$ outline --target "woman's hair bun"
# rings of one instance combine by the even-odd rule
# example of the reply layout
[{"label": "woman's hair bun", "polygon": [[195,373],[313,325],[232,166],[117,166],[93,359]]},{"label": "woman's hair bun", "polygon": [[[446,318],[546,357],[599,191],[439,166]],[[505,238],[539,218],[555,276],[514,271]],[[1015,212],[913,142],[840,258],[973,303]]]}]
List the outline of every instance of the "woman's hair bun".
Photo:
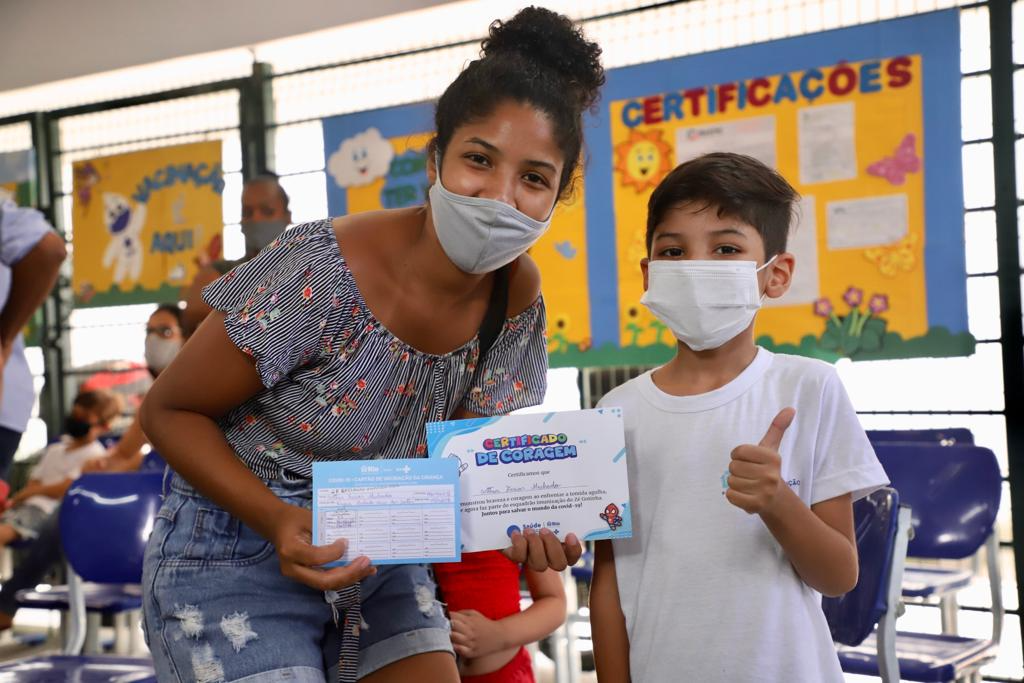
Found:
[{"label": "woman's hair bun", "polygon": [[600,63],[601,49],[597,44],[586,39],[581,29],[565,16],[544,8],[532,6],[522,10],[508,21],[497,20],[490,25],[488,37],[482,43],[482,57],[487,60],[519,59],[551,72],[564,82],[566,88],[576,93],[581,109],[589,109],[596,102],[599,90],[605,81],[604,70]]}]

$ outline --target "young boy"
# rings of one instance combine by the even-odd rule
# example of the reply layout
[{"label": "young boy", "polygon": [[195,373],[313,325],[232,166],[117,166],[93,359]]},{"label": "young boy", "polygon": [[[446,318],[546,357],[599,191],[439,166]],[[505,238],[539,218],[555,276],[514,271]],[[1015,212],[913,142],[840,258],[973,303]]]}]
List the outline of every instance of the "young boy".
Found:
[{"label": "young boy", "polygon": [[750,157],[716,152],[687,162],[668,175],[650,197],[646,239],[649,257],[640,262],[646,291],[642,301],[680,340],[674,360],[607,393],[599,405],[624,408],[634,534],[630,540],[598,541],[590,606],[599,681],[822,682],[843,680],[820,602],[820,594],[839,595],[855,587],[858,569],[851,502],[888,482],[835,371],[820,361],[772,353],[753,344],[753,319],[764,298],[780,298],[790,286],[795,258],[784,250],[797,192],[777,173]]},{"label": "young boy", "polygon": [[104,456],[106,450],[97,438],[109,430],[111,422],[119,413],[119,402],[113,394],[102,389],[80,393],[74,400],[71,412],[65,422],[65,435],[60,441],[49,446],[31,474],[29,483],[7,502],[7,510],[0,517],[0,548],[20,538],[33,539],[38,535],[38,528],[56,508],[73,481],[80,476],[83,466],[88,460]]}]

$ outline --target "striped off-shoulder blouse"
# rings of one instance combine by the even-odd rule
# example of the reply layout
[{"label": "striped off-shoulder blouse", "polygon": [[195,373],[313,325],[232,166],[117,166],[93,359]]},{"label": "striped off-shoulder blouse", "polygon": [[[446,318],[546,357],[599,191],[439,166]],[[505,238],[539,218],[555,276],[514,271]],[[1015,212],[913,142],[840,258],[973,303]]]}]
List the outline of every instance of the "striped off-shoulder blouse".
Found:
[{"label": "striped off-shoulder blouse", "polygon": [[241,264],[204,289],[203,297],[212,308],[226,312],[225,328],[232,341],[252,358],[266,388],[221,418],[220,425],[239,458],[260,478],[275,479],[283,468],[293,475],[311,477],[312,461],[417,457],[426,457],[425,423],[449,418],[459,406],[484,415],[497,415],[542,402],[546,387],[547,357],[543,298],[507,320],[483,362],[479,364],[479,341],[476,337],[454,351],[440,355],[421,352],[396,337],[376,319],[364,301],[338,245],[330,219],[298,225],[284,233],[251,260]]}]

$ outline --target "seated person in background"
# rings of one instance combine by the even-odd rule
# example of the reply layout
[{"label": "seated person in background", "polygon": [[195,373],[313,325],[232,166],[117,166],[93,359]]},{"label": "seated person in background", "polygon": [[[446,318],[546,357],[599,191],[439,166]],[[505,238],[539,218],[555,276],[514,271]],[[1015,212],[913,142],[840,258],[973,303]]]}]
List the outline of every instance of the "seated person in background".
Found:
[{"label": "seated person in background", "polygon": [[[451,640],[458,659],[460,677],[463,683],[535,683],[530,656],[524,646],[547,637],[564,622],[566,615],[566,599],[559,574],[552,570],[537,572],[511,561],[499,551],[463,553],[461,562],[432,565],[442,600],[447,606],[451,623]],[[519,581],[521,570],[525,576],[533,601],[525,611],[520,612]]]},{"label": "seated person in background", "polygon": [[[3,582],[0,592],[0,631],[10,629],[18,609],[17,594],[20,590],[34,588],[61,559],[62,553],[59,526],[59,510],[56,506],[40,526],[38,539],[16,565],[12,576]],[[146,324],[146,363],[154,377],[170,364],[184,340],[181,324],[182,311],[176,304],[161,304],[151,315]],[[131,425],[104,457],[94,458],[85,463],[81,472],[126,472],[138,470],[143,460],[141,449],[147,441],[136,416]]]},{"label": "seated person in background", "polygon": [[119,414],[120,408],[117,397],[104,389],[80,393],[75,399],[65,423],[65,437],[47,448],[39,464],[32,470],[29,483],[6,503],[7,509],[0,518],[0,546],[5,546],[18,539],[35,539],[46,519],[57,507],[61,498],[73,482],[80,474],[85,463],[92,458],[103,456],[106,452],[98,437],[109,430],[110,423]]},{"label": "seated person in background", "polygon": [[213,282],[239,264],[255,256],[268,244],[284,231],[291,221],[291,213],[289,209],[289,198],[276,176],[268,173],[259,175],[247,181],[243,187],[242,202],[241,228],[245,241],[245,256],[237,261],[219,260],[200,264],[200,269],[184,295],[186,306],[184,313],[183,328],[187,337],[191,334],[212,310],[203,300],[201,292],[204,287]]},{"label": "seated person in background", "polygon": [[[183,311],[175,304],[160,304],[148,319],[146,326],[145,349],[145,361],[150,373],[154,378],[169,365],[185,341],[183,330]],[[138,469],[143,459],[142,448],[147,442],[137,414],[118,442],[106,454],[111,457],[90,462],[84,471],[124,471]]]}]

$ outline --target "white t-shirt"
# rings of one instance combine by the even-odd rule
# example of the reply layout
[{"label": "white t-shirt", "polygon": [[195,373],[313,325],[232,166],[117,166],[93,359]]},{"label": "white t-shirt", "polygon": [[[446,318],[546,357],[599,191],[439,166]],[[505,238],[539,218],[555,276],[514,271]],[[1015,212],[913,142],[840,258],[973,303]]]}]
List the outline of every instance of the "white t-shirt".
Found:
[{"label": "white t-shirt", "polygon": [[632,680],[637,683],[659,683],[663,681],[824,683],[843,679],[818,594],[802,581],[761,519],[730,504],[723,493],[732,449],[741,444],[758,444],[780,409],[794,406],[797,415],[781,441],[782,476],[808,506],[850,492],[856,499],[888,482],[834,368],[824,362],[759,350],[752,364],[726,386],[701,395],[677,397],[657,389],[649,372],[609,392],[599,404],[623,408],[631,495],[633,538],[613,541],[619,595],[629,637]]},{"label": "white t-shirt", "polygon": [[[91,459],[104,456],[106,451],[100,441],[94,441],[75,449],[69,449],[69,440],[65,439],[48,446],[40,461],[30,473],[30,479],[39,480],[42,485],[49,485],[59,483],[69,479],[76,479],[80,476],[84,463]],[[60,501],[40,494],[27,499],[24,504],[31,505],[41,509],[48,514],[54,512]]]}]

